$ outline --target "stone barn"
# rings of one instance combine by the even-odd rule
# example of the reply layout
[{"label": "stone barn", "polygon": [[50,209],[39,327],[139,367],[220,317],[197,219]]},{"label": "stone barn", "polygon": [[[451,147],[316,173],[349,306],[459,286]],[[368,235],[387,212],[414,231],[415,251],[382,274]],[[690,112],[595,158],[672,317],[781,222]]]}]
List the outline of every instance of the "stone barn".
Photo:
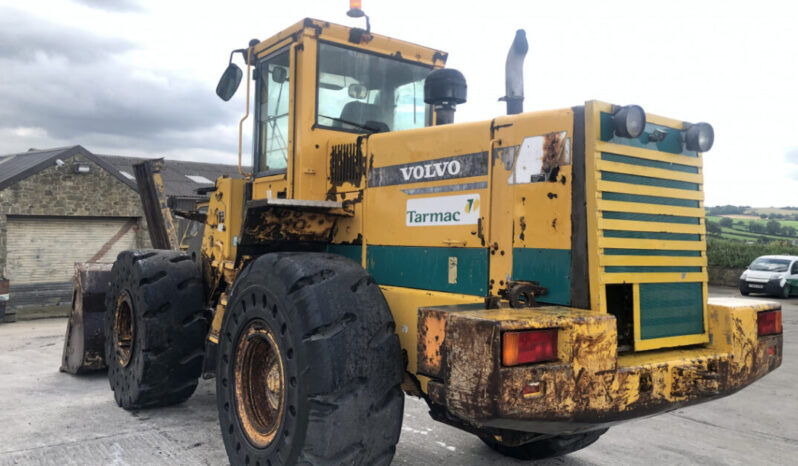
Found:
[{"label": "stone barn", "polygon": [[[149,247],[147,227],[133,175],[132,165],[141,159],[94,154],[79,145],[0,156],[0,281],[8,280],[10,295],[2,321],[39,315],[66,312],[71,301],[71,279],[75,262],[113,262],[117,254],[125,249]],[[236,166],[176,161],[168,160],[162,174],[170,203],[185,209],[203,198],[195,193],[197,188],[208,186],[220,175],[237,176]]]}]

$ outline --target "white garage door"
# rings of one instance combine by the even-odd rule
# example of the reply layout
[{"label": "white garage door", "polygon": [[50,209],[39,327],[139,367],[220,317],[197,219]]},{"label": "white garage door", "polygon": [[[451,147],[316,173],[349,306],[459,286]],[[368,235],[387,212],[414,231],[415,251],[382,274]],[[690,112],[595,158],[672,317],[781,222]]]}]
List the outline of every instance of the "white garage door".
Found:
[{"label": "white garage door", "polygon": [[113,262],[120,251],[135,248],[135,219],[123,218],[96,219],[44,218],[9,218],[7,225],[7,274],[12,284],[69,282],[74,272],[74,262]]}]

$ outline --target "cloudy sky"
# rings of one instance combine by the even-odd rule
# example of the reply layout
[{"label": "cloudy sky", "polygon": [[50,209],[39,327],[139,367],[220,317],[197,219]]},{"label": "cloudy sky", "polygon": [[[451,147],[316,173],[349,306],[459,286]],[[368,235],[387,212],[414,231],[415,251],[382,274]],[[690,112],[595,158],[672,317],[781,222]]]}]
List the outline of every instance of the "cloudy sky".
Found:
[{"label": "cloudy sky", "polygon": [[[468,103],[458,108],[457,121],[483,120],[505,112],[497,98],[503,94],[504,59],[516,29],[525,28],[530,45],[525,65],[526,111],[566,107],[597,99],[619,104],[639,103],[647,111],[687,121],[707,121],[715,127],[716,143],[705,159],[706,204],[798,205],[798,117],[798,27],[798,7],[794,2],[672,1],[663,2],[563,1],[362,0],[375,32],[449,51],[448,66],[462,70],[468,81]],[[232,49],[244,47],[252,37],[263,39],[307,16],[353,26],[363,24],[346,16],[348,0],[237,1],[211,2],[172,0],[0,0],[0,154],[79,143],[97,153],[236,163],[237,122],[244,110],[243,91],[227,104],[215,97],[215,85]]]}]

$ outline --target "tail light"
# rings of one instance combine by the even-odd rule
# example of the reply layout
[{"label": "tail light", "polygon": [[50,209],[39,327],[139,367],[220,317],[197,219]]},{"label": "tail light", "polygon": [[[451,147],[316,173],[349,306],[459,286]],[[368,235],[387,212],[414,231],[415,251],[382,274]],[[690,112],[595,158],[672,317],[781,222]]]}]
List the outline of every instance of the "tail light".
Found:
[{"label": "tail light", "polygon": [[513,332],[505,332],[503,335],[503,357],[502,361],[504,366],[513,366],[522,364],[556,360],[557,356],[558,329],[553,329],[537,330]]},{"label": "tail light", "polygon": [[757,321],[758,335],[763,336],[777,334],[782,334],[782,315],[781,310],[775,310],[771,311],[758,312],[757,316]]}]

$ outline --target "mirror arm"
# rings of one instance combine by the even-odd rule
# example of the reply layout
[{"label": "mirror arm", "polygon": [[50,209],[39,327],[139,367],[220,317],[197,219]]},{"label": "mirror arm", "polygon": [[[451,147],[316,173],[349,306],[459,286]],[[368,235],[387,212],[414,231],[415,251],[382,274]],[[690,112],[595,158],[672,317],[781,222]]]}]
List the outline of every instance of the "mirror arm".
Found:
[{"label": "mirror arm", "polygon": [[[252,49],[250,46],[247,50],[246,63],[247,63],[246,82],[246,107],[245,114],[241,119],[239,125],[238,150],[238,168],[239,174],[243,176],[248,180],[252,179],[252,173],[245,173],[242,168],[242,145],[243,127],[244,121],[248,118],[249,114],[250,91],[251,63],[250,59],[251,57]],[[236,51],[231,52],[231,63],[232,61],[232,56]]]}]

